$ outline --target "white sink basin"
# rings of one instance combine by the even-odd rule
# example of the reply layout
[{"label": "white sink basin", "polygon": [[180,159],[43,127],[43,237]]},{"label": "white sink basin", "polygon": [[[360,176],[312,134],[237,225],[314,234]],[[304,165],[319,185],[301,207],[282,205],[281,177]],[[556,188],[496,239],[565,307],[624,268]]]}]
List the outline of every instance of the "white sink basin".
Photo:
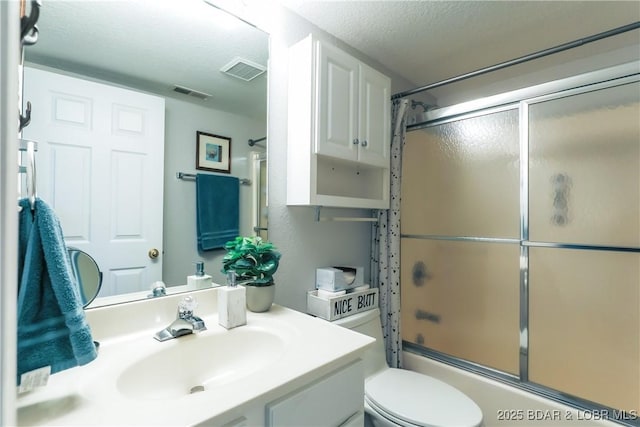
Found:
[{"label": "white sink basin", "polygon": [[130,426],[225,425],[242,414],[246,415],[246,425],[264,425],[264,405],[299,389],[303,385],[320,380],[326,373],[355,362],[372,339],[299,312],[275,305],[266,313],[247,312],[247,325],[227,330],[217,324],[217,287],[194,292],[199,302],[198,312],[202,314],[209,330],[162,342],[154,340],[154,334],[174,320],[176,308],[183,295],[175,295],[88,310],[86,314],[92,329],[93,338],[101,343],[98,357],[88,364],[51,375],[48,385],[18,396],[18,426],[45,426],[94,427]]},{"label": "white sink basin", "polygon": [[263,329],[244,326],[227,331],[209,331],[182,337],[161,343],[156,351],[131,364],[117,378],[117,390],[126,397],[137,399],[173,399],[210,390],[254,373],[277,361],[284,354],[285,342],[280,336]]}]

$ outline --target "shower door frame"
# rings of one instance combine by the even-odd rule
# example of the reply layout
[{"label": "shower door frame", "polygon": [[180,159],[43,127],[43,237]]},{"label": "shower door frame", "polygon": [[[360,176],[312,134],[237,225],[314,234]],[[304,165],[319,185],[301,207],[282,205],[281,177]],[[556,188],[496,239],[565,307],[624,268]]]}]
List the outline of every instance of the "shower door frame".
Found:
[{"label": "shower door frame", "polygon": [[[529,247],[536,247],[640,253],[640,246],[587,245],[583,244],[555,243],[529,240],[529,106],[537,103],[614,87],[631,83],[640,82],[640,60],[629,63],[514,91],[427,112],[426,121],[406,126],[408,131],[417,130],[461,120],[509,110],[519,110],[519,117],[520,185],[519,189],[520,205],[520,239],[495,238],[401,234],[400,238],[515,244],[520,246],[520,313],[519,375],[515,375],[456,357],[403,340],[403,349],[507,384],[581,410],[594,411],[607,410],[611,416],[609,420],[613,421],[618,410],[573,396],[551,388],[529,382]],[[640,427],[640,419],[636,413],[636,420],[614,420],[619,424],[631,427]]]}]

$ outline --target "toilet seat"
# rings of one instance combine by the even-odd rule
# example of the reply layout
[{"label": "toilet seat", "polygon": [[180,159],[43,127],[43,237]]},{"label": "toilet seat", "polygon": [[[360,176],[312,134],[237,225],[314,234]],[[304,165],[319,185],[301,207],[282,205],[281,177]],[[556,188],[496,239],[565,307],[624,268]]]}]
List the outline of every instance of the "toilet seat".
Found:
[{"label": "toilet seat", "polygon": [[467,396],[455,388],[437,379],[416,372],[400,369],[388,368],[368,379],[365,385],[365,401],[382,416],[401,425],[408,426],[435,427],[476,427],[481,425],[483,416],[480,408]]}]

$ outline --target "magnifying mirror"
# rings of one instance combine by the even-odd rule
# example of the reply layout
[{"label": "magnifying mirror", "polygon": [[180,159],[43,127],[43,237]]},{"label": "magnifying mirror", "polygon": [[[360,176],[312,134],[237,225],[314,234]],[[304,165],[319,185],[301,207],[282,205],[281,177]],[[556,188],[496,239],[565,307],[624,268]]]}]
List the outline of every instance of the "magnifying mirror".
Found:
[{"label": "magnifying mirror", "polygon": [[72,270],[78,284],[83,307],[86,307],[94,300],[101,288],[103,275],[94,259],[87,253],[79,249],[72,247],[67,248],[71,262]]}]

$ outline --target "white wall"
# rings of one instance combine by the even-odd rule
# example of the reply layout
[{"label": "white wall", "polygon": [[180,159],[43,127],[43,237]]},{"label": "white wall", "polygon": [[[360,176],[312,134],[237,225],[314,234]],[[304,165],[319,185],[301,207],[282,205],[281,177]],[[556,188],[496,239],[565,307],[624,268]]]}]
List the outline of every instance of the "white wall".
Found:
[{"label": "white wall", "polygon": [[[205,262],[205,273],[212,275],[214,282],[225,284],[225,277],[220,271],[225,251],[221,249],[199,253],[196,240],[195,181],[182,180],[176,179],[176,172],[195,173],[201,172],[195,169],[196,147],[196,131],[201,131],[231,138],[231,175],[241,178],[250,178],[249,151],[264,150],[256,146],[251,147],[247,143],[248,139],[257,139],[266,136],[266,122],[254,120],[225,112],[204,108],[189,102],[166,97],[164,184],[164,226],[163,235],[164,247],[163,280],[168,285],[186,284],[186,277],[194,273],[195,269],[194,262],[201,260]],[[240,234],[245,235],[252,235],[251,210],[251,186],[240,185]]]},{"label": "white wall", "polygon": [[[337,222],[315,222],[313,208],[286,206],[287,134],[288,48],[312,32],[342,48],[358,58],[392,77],[392,92],[408,89],[409,84],[343,43],[327,34],[300,17],[278,6],[263,27],[270,33],[269,88],[268,150],[269,164],[269,238],[283,253],[279,269],[275,276],[276,284],[276,302],[300,311],[306,311],[306,292],[315,286],[315,268],[339,264],[365,266],[365,282],[370,280],[370,245],[371,225],[367,223]],[[339,216],[357,216],[370,215],[368,210],[344,210]],[[339,215],[334,211],[327,210],[326,215]]]}]

